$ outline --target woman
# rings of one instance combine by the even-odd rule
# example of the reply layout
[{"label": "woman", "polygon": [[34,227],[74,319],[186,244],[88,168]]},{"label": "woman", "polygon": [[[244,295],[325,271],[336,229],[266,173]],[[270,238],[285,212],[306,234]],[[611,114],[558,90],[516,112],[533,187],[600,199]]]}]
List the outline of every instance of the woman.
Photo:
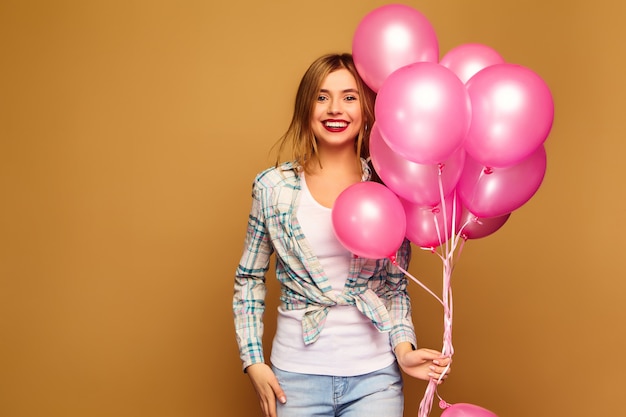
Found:
[{"label": "woman", "polygon": [[[253,202],[249,220],[244,252],[236,272],[233,306],[236,331],[243,367],[257,392],[264,415],[269,417],[324,416],[403,416],[402,378],[400,368],[407,374],[424,380],[445,378],[450,360],[433,349],[417,349],[405,276],[387,259],[372,260],[355,257],[337,241],[332,228],[331,210],[336,197],[350,185],[372,179],[372,168],[367,164],[369,131],[374,121],[374,93],[361,81],[350,54],[333,54],[323,56],[313,62],[302,78],[297,94],[292,121],[280,144],[276,165],[258,174],[253,185]],[[281,301],[269,365],[265,364],[262,344],[265,280],[272,252],[276,254],[276,274],[281,286]],[[406,270],[410,257],[410,243],[406,240],[395,255],[397,264]],[[291,161],[280,163],[280,156],[288,146],[292,151]]]}]

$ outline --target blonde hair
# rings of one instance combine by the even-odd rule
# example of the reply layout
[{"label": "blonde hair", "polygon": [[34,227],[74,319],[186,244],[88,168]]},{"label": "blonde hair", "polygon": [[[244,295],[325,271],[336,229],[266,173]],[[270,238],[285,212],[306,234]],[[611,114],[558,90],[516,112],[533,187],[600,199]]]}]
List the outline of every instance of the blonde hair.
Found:
[{"label": "blonde hair", "polygon": [[281,157],[287,146],[291,144],[291,160],[303,168],[307,173],[309,164],[318,156],[316,140],[311,127],[311,119],[316,101],[322,84],[328,75],[333,72],[342,69],[348,70],[355,78],[360,96],[360,102],[363,121],[358,135],[355,141],[356,162],[362,171],[361,158],[369,158],[369,139],[370,131],[375,119],[374,110],[375,93],[364,83],[357,71],[351,54],[344,53],[342,54],[327,54],[315,60],[309,67],[302,78],[297,91],[292,119],[286,133],[279,139],[277,155],[276,166],[280,165]]}]

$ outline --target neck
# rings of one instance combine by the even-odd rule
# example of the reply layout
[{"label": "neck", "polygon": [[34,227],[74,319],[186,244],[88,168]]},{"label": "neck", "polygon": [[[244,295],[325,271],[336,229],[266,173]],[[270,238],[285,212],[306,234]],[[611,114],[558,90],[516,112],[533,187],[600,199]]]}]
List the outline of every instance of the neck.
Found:
[{"label": "neck", "polygon": [[318,149],[318,160],[312,161],[311,168],[313,174],[323,171],[327,173],[332,172],[352,172],[359,171],[359,167],[356,161],[356,154],[353,146],[340,149],[335,148],[331,149]]}]

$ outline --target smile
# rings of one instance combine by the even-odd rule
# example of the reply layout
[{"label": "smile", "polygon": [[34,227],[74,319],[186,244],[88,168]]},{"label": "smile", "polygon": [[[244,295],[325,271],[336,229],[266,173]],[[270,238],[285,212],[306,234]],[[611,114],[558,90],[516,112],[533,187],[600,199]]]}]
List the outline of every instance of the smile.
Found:
[{"label": "smile", "polygon": [[337,131],[341,131],[347,128],[348,124],[349,123],[345,121],[333,120],[328,120],[323,122],[324,127],[328,130],[333,132]]}]

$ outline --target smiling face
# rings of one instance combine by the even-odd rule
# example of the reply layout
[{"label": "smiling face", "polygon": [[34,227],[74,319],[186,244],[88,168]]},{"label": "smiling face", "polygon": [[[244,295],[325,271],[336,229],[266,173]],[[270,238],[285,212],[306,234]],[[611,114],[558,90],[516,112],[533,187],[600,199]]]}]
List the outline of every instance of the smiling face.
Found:
[{"label": "smiling face", "polygon": [[355,77],[346,69],[340,69],[330,73],[322,83],[314,107],[311,122],[311,127],[316,139],[319,148],[333,147],[354,146],[354,142],[362,126],[362,114],[359,91]]}]

